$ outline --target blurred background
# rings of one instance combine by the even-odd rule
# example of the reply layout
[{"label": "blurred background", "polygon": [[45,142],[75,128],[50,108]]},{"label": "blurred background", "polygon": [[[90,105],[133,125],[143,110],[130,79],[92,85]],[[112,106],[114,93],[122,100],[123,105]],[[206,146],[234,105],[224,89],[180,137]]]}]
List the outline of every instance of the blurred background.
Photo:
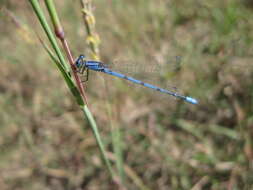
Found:
[{"label": "blurred background", "polygon": [[[125,81],[98,73],[91,72],[89,81],[85,84],[90,108],[95,117],[110,159],[114,164],[115,158],[112,143],[115,128],[119,131],[118,143],[121,148],[124,165],[124,184],[117,185],[112,183],[109,173],[100,158],[99,150],[90,128],[58,71],[37,39],[35,31],[48,43],[46,38],[28,1],[0,0],[0,27],[0,184],[0,189],[60,189],[74,190],[85,189],[126,189],[193,190],[208,189],[249,190],[253,188],[252,165],[253,153],[252,144],[253,110],[252,99],[253,93],[252,42],[253,16],[252,1],[226,0],[201,1],[191,0],[172,1],[168,0],[109,0],[93,1],[93,11],[96,21],[96,30],[101,40],[100,49],[102,62],[113,62],[119,64],[126,62],[148,65],[154,62],[169,62],[169,70],[160,78],[177,87],[180,92],[198,99],[200,105],[192,105],[129,83]],[[56,0],[55,4],[64,28],[68,42],[74,55],[85,54],[89,57],[90,51],[86,41],[86,33],[82,18],[81,7],[79,1]],[[102,81],[101,76],[106,80],[106,86]]]}]

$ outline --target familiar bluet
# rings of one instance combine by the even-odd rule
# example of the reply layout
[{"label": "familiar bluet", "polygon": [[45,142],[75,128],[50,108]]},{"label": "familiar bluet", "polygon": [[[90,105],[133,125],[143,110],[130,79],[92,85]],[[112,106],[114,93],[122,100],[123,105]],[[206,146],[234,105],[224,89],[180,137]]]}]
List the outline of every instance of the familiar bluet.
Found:
[{"label": "familiar bluet", "polygon": [[77,69],[77,72],[83,74],[85,70],[90,70],[102,72],[116,77],[124,79],[129,81],[143,86],[157,91],[159,92],[168,94],[175,97],[183,100],[192,104],[198,104],[198,101],[195,99],[191,97],[182,95],[178,93],[155,86],[148,83],[143,82],[134,78],[130,77],[127,76],[118,72],[113,71],[109,69],[106,65],[100,62],[96,61],[89,61],[85,60],[85,56],[81,55],[80,55],[77,60],[76,59],[75,65]]}]

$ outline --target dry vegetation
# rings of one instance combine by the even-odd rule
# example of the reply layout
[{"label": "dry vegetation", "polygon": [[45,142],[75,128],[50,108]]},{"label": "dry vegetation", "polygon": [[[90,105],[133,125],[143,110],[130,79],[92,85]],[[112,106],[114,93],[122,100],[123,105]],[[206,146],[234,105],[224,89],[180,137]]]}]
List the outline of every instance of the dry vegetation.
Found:
[{"label": "dry vegetation", "polygon": [[[37,189],[71,190],[88,189],[125,189],[194,190],[206,189],[249,190],[253,188],[252,166],[253,154],[252,144],[253,110],[252,100],[253,96],[253,69],[252,65],[253,57],[252,35],[253,31],[253,9],[242,1],[220,0],[207,1],[185,0],[172,1],[168,0],[124,0],[93,1],[97,31],[101,39],[101,59],[105,62],[112,62],[116,60],[136,60],[140,63],[152,64],[150,60],[166,61],[172,57],[180,56],[182,60],[180,65],[162,77],[178,87],[180,91],[197,98],[201,102],[196,107],[170,97],[160,98],[160,95],[111,77],[100,74],[92,73],[86,89],[91,110],[95,117],[112,164],[117,159],[112,145],[114,128],[120,129],[121,135],[118,139],[122,146],[125,174],[125,184],[117,185],[112,182],[108,172],[101,160],[98,148],[92,132],[54,65],[33,33],[35,31],[44,36],[29,3],[25,1],[6,0],[0,2],[0,71],[0,189]],[[55,3],[72,50],[76,57],[81,53],[89,55],[89,49],[86,42],[79,2],[58,0]],[[105,87],[99,75],[105,78],[107,87]]]}]

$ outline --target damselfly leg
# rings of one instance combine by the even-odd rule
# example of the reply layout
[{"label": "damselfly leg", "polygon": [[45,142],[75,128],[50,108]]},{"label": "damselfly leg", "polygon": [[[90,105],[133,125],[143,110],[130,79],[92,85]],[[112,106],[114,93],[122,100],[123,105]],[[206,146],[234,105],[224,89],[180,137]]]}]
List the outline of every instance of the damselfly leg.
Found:
[{"label": "damselfly leg", "polygon": [[[86,78],[80,82],[84,82],[83,83],[88,81],[89,75],[89,69],[86,68],[82,73],[82,75]],[[83,74],[85,70],[86,72],[86,74],[84,76]]]},{"label": "damselfly leg", "polygon": [[[86,76],[85,77],[85,79],[80,82],[86,82],[88,81],[89,73],[89,69],[87,69],[86,65],[86,61],[84,60],[84,56],[80,56],[75,62],[76,68],[76,72],[77,72],[83,76]],[[86,72],[86,74],[84,75],[84,72]]]}]

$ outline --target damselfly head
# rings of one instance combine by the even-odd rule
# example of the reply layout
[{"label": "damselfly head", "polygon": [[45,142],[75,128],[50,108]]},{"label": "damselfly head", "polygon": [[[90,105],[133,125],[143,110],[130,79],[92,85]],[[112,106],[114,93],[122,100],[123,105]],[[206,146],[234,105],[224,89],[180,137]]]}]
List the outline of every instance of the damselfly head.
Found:
[{"label": "damselfly head", "polygon": [[85,55],[80,55],[78,59],[81,60],[83,60],[84,62],[85,58]]},{"label": "damselfly head", "polygon": [[76,67],[79,68],[82,66],[85,61],[85,56],[84,55],[80,55],[75,62]]},{"label": "damselfly head", "polygon": [[80,55],[79,58],[80,59],[84,59],[86,57],[84,55]]}]

